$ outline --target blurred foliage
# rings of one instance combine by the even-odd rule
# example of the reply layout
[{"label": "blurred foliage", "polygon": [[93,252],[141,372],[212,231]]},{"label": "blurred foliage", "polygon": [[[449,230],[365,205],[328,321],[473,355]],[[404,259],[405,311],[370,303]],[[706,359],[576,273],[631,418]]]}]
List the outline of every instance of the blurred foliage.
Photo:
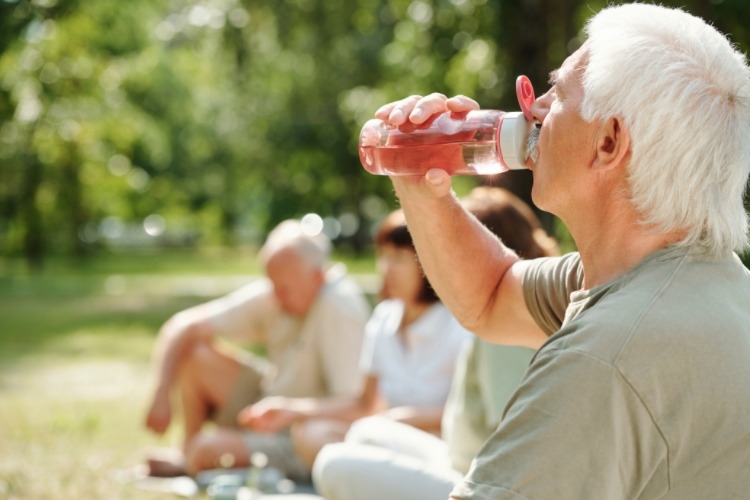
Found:
[{"label": "blurred foliage", "polygon": [[[271,226],[285,218],[317,213],[340,246],[362,252],[368,242],[372,225],[396,204],[389,179],[364,174],[355,149],[360,126],[382,103],[414,93],[463,93],[476,98],[486,108],[517,109],[513,85],[516,74],[527,73],[541,90],[549,72],[578,46],[581,23],[605,0],[254,0],[96,0],[0,0],[0,255],[21,257],[38,266],[51,252],[79,256],[99,247],[158,245],[172,246],[257,243]],[[711,21],[742,49],[748,48],[748,26],[743,22],[750,9],[745,0],[682,0],[661,2],[682,7]],[[524,173],[500,181],[517,191],[528,191],[530,176]],[[478,178],[459,183],[468,190]]]}]

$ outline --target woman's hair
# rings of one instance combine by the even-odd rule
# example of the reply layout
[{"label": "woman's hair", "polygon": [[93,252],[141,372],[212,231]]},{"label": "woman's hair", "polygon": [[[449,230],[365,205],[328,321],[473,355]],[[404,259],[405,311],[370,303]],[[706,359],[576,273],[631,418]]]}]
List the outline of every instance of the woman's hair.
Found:
[{"label": "woman's hair", "polygon": [[744,56],[734,49],[723,35],[700,19],[681,10],[643,4],[625,4],[604,9],[589,20],[586,26],[588,61],[583,78],[584,96],[580,114],[587,121],[619,116],[631,133],[631,159],[629,165],[629,195],[640,214],[642,223],[661,233],[685,229],[689,233],[678,245],[697,245],[713,255],[723,255],[747,246],[748,217],[742,200],[750,168],[750,73]]},{"label": "woman's hair", "polygon": [[[469,195],[461,201],[463,206],[504,243],[521,257],[527,259],[557,255],[559,250],[556,241],[547,235],[533,211],[526,203],[506,189],[482,186],[473,189]],[[396,210],[388,215],[380,224],[374,240],[377,248],[390,244],[398,248],[407,248],[413,251],[418,262],[415,248],[402,210]],[[440,300],[423,272],[422,276],[423,282],[418,301],[424,303],[432,303]],[[380,299],[385,298],[381,290]]]},{"label": "woman's hair", "polygon": [[528,259],[555,255],[559,253],[556,241],[545,232],[533,211],[526,203],[506,189],[482,186],[473,189],[467,197],[462,200],[462,204],[470,212],[508,247],[516,252],[521,258]]},{"label": "woman's hair", "polygon": [[[396,210],[388,215],[380,224],[374,240],[376,247],[380,248],[386,245],[391,245],[397,248],[407,248],[413,251],[415,255],[415,261],[419,264],[412,238],[407,227],[405,218],[402,210]],[[434,303],[440,300],[423,272],[422,273],[422,284],[421,289],[417,297],[417,301],[421,303]],[[385,299],[383,289],[378,296]]]}]

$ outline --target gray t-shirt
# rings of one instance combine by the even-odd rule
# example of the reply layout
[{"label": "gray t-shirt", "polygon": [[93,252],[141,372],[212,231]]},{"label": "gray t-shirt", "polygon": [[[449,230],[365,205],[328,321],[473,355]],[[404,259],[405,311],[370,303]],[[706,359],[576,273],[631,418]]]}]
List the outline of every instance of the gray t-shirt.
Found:
[{"label": "gray t-shirt", "polygon": [[519,388],[509,402],[502,424],[478,454],[464,482],[456,487],[452,495],[459,499],[738,499],[750,496],[750,274],[735,255],[722,259],[704,258],[685,249],[666,249],[651,255],[631,271],[591,290],[581,290],[582,270],[578,254],[535,261],[524,277],[526,303],[538,323],[548,332],[554,332],[537,354]]},{"label": "gray t-shirt", "polygon": [[535,351],[524,347],[492,344],[474,336],[460,353],[449,395],[442,417],[442,438],[447,442],[453,468],[463,474],[467,472],[473,459],[482,445],[497,427],[502,418],[505,406],[519,384]]}]

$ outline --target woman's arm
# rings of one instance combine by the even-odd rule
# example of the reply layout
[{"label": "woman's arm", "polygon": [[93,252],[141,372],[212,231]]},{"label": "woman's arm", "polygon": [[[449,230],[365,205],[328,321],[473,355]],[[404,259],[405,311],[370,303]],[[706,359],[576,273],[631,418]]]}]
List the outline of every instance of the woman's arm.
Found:
[{"label": "woman's arm", "polygon": [[359,397],[293,398],[278,396],[269,396],[254,404],[247,406],[238,415],[238,423],[245,427],[264,432],[276,432],[297,422],[315,418],[331,418],[351,422],[359,418],[371,415],[386,406],[379,393],[377,378],[368,374],[365,380],[363,389]]}]

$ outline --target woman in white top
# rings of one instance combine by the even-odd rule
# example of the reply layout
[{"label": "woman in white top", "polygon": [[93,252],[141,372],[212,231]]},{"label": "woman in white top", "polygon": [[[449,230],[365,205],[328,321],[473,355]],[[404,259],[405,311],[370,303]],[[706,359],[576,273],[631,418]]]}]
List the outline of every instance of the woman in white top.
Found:
[{"label": "woman in white top", "polygon": [[303,461],[312,464],[320,448],[327,443],[341,441],[353,421],[376,413],[436,434],[440,433],[440,424],[457,357],[463,343],[470,339],[470,333],[461,327],[437,296],[421,270],[403,214],[400,210],[390,214],[381,224],[375,239],[377,254],[377,268],[382,280],[380,300],[367,324],[360,365],[364,378],[360,396],[355,398],[294,398],[268,398],[241,411],[238,422],[249,428],[274,432],[289,426],[296,452]]}]

